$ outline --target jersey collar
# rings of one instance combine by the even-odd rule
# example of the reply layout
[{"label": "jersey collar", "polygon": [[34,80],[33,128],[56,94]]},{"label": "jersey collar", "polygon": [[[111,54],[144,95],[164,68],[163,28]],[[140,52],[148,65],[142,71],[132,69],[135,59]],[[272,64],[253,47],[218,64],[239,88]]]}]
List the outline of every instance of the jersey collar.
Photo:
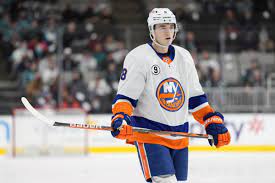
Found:
[{"label": "jersey collar", "polygon": [[152,42],[148,42],[150,43],[146,43],[152,48],[162,61],[168,64],[171,64],[169,63],[173,62],[175,55],[175,48],[171,45],[169,45],[168,50],[168,52],[166,53],[160,53],[156,51],[152,45]]}]

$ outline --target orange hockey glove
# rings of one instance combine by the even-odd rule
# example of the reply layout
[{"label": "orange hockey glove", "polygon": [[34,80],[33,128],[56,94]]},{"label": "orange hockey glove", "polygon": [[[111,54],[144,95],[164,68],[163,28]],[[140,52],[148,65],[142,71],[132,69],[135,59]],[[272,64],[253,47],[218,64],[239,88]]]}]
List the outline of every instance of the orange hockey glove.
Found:
[{"label": "orange hockey glove", "polygon": [[[222,146],[227,145],[229,144],[231,139],[230,134],[228,130],[225,126],[224,123],[224,118],[222,114],[218,112],[213,112],[209,113],[203,118],[206,131],[206,133],[213,136],[214,141],[214,145],[218,148]],[[209,140],[209,143],[212,147],[212,140]]]}]

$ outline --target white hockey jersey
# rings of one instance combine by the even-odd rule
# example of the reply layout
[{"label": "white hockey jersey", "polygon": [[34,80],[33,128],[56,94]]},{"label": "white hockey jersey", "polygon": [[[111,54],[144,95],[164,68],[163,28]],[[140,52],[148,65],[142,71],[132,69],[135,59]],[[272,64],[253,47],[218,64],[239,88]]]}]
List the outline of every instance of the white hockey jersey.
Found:
[{"label": "white hockey jersey", "polygon": [[[194,112],[208,105],[207,99],[199,82],[199,80],[193,60],[189,52],[183,48],[174,45],[169,47],[169,51],[172,52],[172,59],[169,57],[165,57],[161,58],[151,45],[147,44],[143,44],[133,50],[126,56],[118,88],[117,95],[113,103],[113,107],[120,102],[130,102],[134,109],[132,115],[134,119],[133,126],[151,129],[160,130],[175,131],[188,132],[188,111]],[[162,144],[174,148],[181,148],[188,145],[187,138],[185,143],[179,143],[169,142]],[[173,140],[177,141],[177,137],[173,139],[169,138],[169,140]]]}]

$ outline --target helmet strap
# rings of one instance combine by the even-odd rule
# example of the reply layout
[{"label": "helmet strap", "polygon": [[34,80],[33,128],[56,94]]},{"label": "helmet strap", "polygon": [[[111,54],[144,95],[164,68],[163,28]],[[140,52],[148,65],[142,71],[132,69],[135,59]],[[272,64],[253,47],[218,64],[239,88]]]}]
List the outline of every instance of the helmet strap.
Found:
[{"label": "helmet strap", "polygon": [[[167,46],[166,45],[163,45],[157,42],[154,35],[152,35],[152,33],[150,33],[150,37],[152,41],[157,45],[163,48],[168,48],[169,47],[169,45]],[[154,36],[154,37],[153,36]]]},{"label": "helmet strap", "polygon": [[176,32],[174,33],[173,40],[172,39],[169,45],[163,45],[157,42],[158,41],[154,38],[156,37],[154,34],[154,29],[152,29],[149,34],[150,34],[150,39],[157,45],[163,48],[168,48],[172,43],[176,36]]}]

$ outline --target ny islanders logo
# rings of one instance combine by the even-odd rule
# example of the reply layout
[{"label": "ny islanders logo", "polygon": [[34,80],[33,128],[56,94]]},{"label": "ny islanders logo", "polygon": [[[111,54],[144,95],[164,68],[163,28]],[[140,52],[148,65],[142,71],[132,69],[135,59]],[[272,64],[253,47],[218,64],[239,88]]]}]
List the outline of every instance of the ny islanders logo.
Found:
[{"label": "ny islanders logo", "polygon": [[164,108],[164,109],[172,112],[177,111],[183,106],[185,99],[185,97],[183,89],[178,80],[177,80],[173,78],[168,78],[162,81],[161,81],[157,88],[156,95],[157,98],[162,108]]}]

